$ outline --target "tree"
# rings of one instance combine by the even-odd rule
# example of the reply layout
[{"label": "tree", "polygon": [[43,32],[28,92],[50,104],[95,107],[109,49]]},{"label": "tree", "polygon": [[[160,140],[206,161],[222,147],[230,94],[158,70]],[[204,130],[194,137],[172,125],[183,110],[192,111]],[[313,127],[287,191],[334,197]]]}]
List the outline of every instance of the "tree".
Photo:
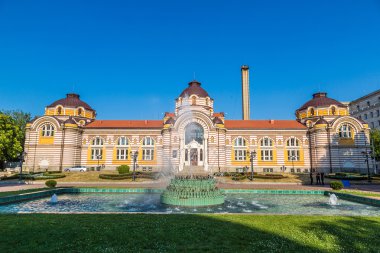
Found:
[{"label": "tree", "polygon": [[30,113],[26,113],[20,110],[11,110],[9,111],[4,111],[4,114],[9,116],[14,120],[15,124],[19,127],[23,134],[22,133],[22,137],[21,141],[23,147],[24,146],[25,136],[25,132],[26,124],[31,121],[31,115]]},{"label": "tree", "polygon": [[373,157],[377,160],[375,161],[380,161],[380,130],[378,129],[373,129],[370,134],[371,142],[371,148],[373,143],[374,149],[374,154],[372,154],[372,158]]},{"label": "tree", "polygon": [[4,114],[0,112],[0,166],[3,166],[4,162],[7,161],[14,160],[22,153],[23,149],[23,141],[25,133],[19,127],[16,122],[11,116]]}]

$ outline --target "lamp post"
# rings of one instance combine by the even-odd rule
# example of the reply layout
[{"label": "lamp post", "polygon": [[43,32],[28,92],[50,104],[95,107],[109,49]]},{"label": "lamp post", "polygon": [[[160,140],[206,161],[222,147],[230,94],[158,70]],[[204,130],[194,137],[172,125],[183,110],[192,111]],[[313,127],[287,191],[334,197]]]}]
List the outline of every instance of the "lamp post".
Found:
[{"label": "lamp post", "polygon": [[131,150],[130,154],[133,160],[133,172],[132,181],[135,181],[136,178],[135,177],[136,164],[138,155],[138,151],[132,152]]},{"label": "lamp post", "polygon": [[251,170],[251,175],[250,180],[253,181],[253,164],[254,158],[255,158],[257,153],[256,153],[255,149],[254,151],[250,152],[250,156]]},{"label": "lamp post", "polygon": [[98,163],[97,164],[97,168],[100,170],[99,162],[102,156],[99,154],[96,156]]},{"label": "lamp post", "polygon": [[20,168],[19,181],[21,184],[22,180],[22,170],[23,162],[25,161],[25,157],[27,154],[26,152],[22,152],[19,156],[20,162]]},{"label": "lamp post", "polygon": [[370,170],[369,165],[369,156],[370,156],[372,152],[370,151],[362,151],[361,153],[364,155],[367,166],[368,182],[371,182]]},{"label": "lamp post", "polygon": [[294,164],[295,156],[293,155],[290,157],[292,161],[293,173],[294,171]]}]

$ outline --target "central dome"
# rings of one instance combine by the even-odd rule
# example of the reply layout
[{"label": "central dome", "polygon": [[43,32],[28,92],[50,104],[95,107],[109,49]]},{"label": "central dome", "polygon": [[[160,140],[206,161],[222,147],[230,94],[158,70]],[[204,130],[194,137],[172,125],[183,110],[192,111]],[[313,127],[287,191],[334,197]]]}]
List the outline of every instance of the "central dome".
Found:
[{"label": "central dome", "polygon": [[184,90],[182,92],[179,97],[185,98],[183,97],[189,97],[192,95],[196,95],[199,97],[209,97],[208,93],[201,87],[201,83],[195,80],[194,80],[190,82],[189,83],[189,87],[188,87]]}]

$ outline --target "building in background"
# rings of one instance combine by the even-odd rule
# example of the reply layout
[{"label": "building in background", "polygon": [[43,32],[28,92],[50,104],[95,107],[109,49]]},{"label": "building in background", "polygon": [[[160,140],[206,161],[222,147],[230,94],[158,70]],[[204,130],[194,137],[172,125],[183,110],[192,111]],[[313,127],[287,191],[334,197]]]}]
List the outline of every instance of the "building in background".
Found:
[{"label": "building in background", "polygon": [[365,173],[367,169],[362,153],[368,148],[369,132],[368,124],[349,115],[348,106],[328,97],[326,93],[321,92],[314,94],[312,99],[296,110],[296,120],[249,120],[249,95],[248,66],[243,66],[243,106],[245,114],[241,120],[226,120],[224,112],[214,112],[214,100],[197,80],[191,81],[175,100],[174,111],[165,113],[163,120],[105,120],[97,119],[95,110],[80,99],[78,94],[68,94],[66,98],[58,100],[45,108],[45,115],[27,124],[25,147],[27,155],[24,167],[30,171],[47,170],[62,170],[67,167],[78,166],[95,167],[100,165],[107,169],[115,169],[118,165],[127,164],[131,166],[133,163],[132,154],[138,151],[137,162],[141,171],[157,171],[171,169],[182,172],[187,171],[207,173],[231,171],[250,165],[250,153],[255,152],[253,163],[255,172],[283,172],[306,173],[311,170],[321,172],[356,171]]},{"label": "building in background", "polygon": [[371,129],[380,129],[380,90],[378,90],[357,99],[351,102],[350,102],[349,106],[350,110],[350,115],[354,117],[362,120],[367,123]]}]

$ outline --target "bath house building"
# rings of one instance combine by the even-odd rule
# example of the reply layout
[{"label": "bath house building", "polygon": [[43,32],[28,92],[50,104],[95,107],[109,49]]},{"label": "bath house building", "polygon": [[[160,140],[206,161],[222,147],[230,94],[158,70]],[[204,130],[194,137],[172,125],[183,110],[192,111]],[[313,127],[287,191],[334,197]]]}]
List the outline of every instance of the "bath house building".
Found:
[{"label": "bath house building", "polygon": [[361,152],[369,149],[369,129],[366,123],[349,115],[347,106],[321,92],[314,94],[312,98],[296,110],[294,120],[249,120],[249,111],[248,67],[242,66],[243,107],[243,120],[232,120],[225,118],[225,114],[214,110],[214,100],[197,80],[191,81],[175,100],[173,112],[166,112],[162,120],[104,120],[97,118],[95,109],[80,99],[79,94],[68,94],[65,98],[55,101],[46,107],[44,115],[27,124],[25,147],[26,155],[24,168],[30,171],[49,170],[61,170],[74,166],[96,167],[101,166],[105,169],[113,169],[124,164],[133,165],[132,155],[137,152],[137,163],[139,171],[157,171],[169,168],[178,171],[190,170],[211,173],[221,171],[232,171],[246,166],[250,167],[250,156],[254,153],[253,160],[254,172],[307,172],[311,170],[328,172],[345,171],[367,171],[367,166]]}]

